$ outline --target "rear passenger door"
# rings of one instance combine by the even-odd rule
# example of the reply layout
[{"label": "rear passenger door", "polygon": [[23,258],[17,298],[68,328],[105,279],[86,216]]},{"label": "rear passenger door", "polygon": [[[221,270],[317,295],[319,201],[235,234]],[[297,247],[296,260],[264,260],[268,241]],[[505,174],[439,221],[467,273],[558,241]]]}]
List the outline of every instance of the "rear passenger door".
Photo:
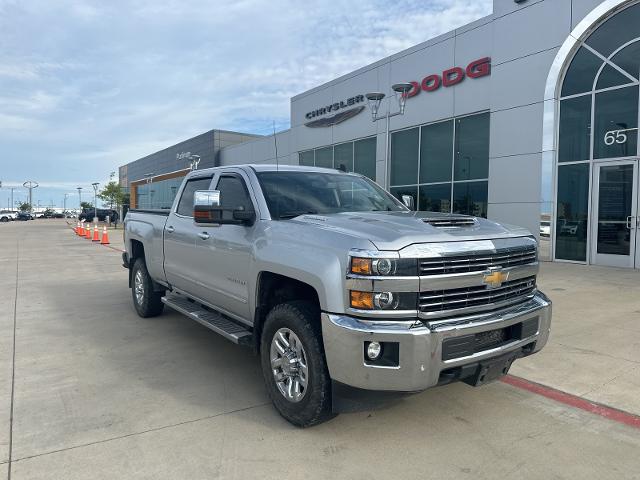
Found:
[{"label": "rear passenger door", "polygon": [[193,199],[195,190],[209,190],[213,176],[210,174],[205,176],[191,178],[186,181],[179,195],[179,200],[172,210],[165,225],[164,236],[164,266],[166,278],[170,285],[198,297],[203,294],[202,282],[197,278],[200,274],[199,261],[196,249],[197,230],[193,218]]}]

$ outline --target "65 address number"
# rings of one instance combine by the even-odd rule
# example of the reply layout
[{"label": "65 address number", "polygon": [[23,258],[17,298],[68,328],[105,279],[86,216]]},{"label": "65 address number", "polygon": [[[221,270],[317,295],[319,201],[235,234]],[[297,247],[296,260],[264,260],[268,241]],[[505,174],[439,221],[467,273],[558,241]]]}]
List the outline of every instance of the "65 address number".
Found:
[{"label": "65 address number", "polygon": [[604,136],[604,141],[605,145],[610,146],[616,144],[623,144],[627,142],[628,138],[627,132],[631,131],[638,130],[638,128],[631,128],[629,129],[615,130],[607,131]]}]

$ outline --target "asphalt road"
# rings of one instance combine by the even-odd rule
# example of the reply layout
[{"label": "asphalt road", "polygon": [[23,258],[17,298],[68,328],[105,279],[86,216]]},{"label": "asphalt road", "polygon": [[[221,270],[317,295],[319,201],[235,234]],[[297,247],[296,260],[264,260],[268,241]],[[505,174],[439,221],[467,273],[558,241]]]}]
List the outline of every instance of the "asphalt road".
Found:
[{"label": "asphalt road", "polygon": [[379,409],[341,415],[326,424],[301,431],[280,418],[267,399],[257,357],[170,310],[156,319],[141,319],[135,314],[119,252],[75,237],[63,221],[40,220],[0,224],[0,475],[16,479],[94,479],[135,478],[172,479],[331,478],[335,479],[408,478],[484,479],[508,478],[627,479],[640,478],[640,430],[499,382],[477,389],[457,384],[430,390]]}]

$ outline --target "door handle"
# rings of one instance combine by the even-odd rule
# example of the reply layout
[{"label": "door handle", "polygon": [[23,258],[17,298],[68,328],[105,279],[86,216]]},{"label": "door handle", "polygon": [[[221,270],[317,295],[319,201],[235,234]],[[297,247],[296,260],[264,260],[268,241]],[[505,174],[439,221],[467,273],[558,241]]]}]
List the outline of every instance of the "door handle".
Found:
[{"label": "door handle", "polygon": [[166,229],[167,232],[169,233],[173,233],[175,230],[173,226],[168,226]]},{"label": "door handle", "polygon": [[635,227],[633,226],[632,225],[632,220],[636,217],[632,216],[628,216],[626,220],[626,228],[629,230],[631,230]]},{"label": "door handle", "polygon": [[202,240],[206,240],[210,238],[210,235],[206,232],[200,232],[202,233],[198,233],[198,235]]}]

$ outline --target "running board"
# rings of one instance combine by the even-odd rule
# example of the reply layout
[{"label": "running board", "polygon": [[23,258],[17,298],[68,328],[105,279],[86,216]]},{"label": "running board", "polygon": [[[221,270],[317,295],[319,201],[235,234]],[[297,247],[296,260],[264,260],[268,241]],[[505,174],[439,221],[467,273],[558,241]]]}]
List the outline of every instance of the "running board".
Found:
[{"label": "running board", "polygon": [[220,313],[211,310],[207,310],[199,304],[191,301],[180,295],[170,294],[161,298],[164,304],[192,319],[237,344],[246,345],[251,345],[252,333],[246,328]]}]

